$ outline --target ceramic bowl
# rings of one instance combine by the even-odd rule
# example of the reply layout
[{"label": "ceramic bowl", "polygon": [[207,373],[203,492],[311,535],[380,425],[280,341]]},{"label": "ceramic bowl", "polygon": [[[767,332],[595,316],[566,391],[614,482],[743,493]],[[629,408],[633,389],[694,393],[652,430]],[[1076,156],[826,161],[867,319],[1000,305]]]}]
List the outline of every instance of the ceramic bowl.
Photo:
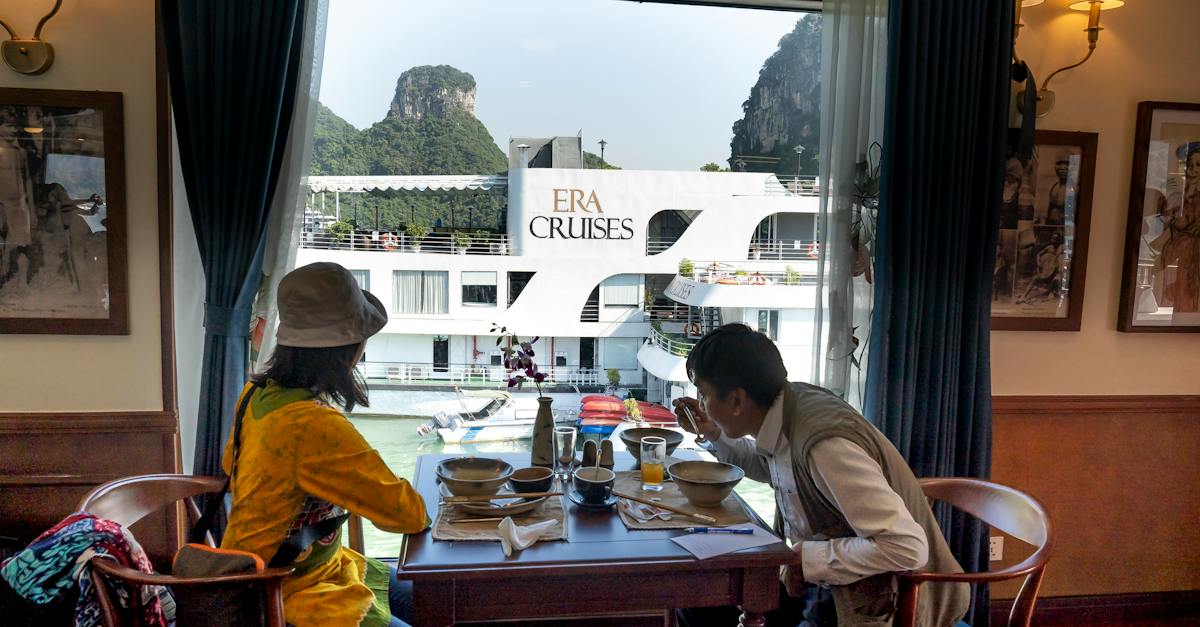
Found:
[{"label": "ceramic bowl", "polygon": [[689,503],[698,507],[718,507],[724,499],[728,497],[733,489],[744,478],[744,472],[741,468],[727,463],[704,461],[682,461],[671,465],[667,470]]},{"label": "ceramic bowl", "polygon": [[619,436],[629,452],[635,459],[635,468],[640,467],[640,445],[642,437],[662,437],[666,442],[666,455],[670,456],[682,442],[684,438],[683,434],[670,429],[650,427],[642,427],[628,429],[620,432]]},{"label": "ceramic bowl", "polygon": [[553,482],[553,472],[550,468],[535,466],[518,469],[512,473],[509,483],[514,493],[526,493],[545,492],[549,491]]},{"label": "ceramic bowl", "polygon": [[498,459],[471,457],[462,457],[444,460],[436,466],[436,475],[451,493],[456,496],[489,495],[496,494],[509,479],[513,473],[513,467],[508,463]]}]

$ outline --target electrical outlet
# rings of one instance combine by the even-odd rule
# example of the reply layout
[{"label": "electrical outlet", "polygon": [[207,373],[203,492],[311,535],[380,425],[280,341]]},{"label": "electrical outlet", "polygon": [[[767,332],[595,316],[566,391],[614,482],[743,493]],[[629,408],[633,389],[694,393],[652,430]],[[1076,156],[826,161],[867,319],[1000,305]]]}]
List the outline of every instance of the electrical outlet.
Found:
[{"label": "electrical outlet", "polygon": [[989,555],[990,561],[997,561],[1002,560],[1003,550],[1003,542],[1004,538],[1001,536],[990,536]]}]

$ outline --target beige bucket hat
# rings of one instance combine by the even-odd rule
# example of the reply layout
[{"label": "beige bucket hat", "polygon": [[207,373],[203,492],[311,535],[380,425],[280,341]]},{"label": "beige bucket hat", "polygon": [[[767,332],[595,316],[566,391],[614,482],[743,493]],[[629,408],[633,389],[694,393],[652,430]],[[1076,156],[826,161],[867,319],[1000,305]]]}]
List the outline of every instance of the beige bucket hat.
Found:
[{"label": "beige bucket hat", "polygon": [[336,263],[318,262],[295,269],[282,279],[278,289],[277,302],[279,324],[276,336],[278,345],[305,348],[336,347],[359,343],[381,330],[387,321],[386,311],[382,303],[371,293],[360,288],[350,272]]}]

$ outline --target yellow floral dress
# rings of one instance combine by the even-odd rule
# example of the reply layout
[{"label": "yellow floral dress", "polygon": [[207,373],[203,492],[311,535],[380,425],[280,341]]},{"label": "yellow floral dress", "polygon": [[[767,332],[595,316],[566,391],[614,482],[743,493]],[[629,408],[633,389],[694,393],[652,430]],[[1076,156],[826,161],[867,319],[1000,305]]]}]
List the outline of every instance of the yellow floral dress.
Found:
[{"label": "yellow floral dress", "polygon": [[[424,501],[406,479],[396,478],[378,454],[339,411],[315,398],[308,390],[282,387],[270,380],[264,387],[247,386],[241,394],[254,393],[243,419],[236,479],[231,486],[232,508],[222,547],[253,552],[269,562],[292,529],[350,511],[365,517],[385,532],[416,533],[429,526]],[[321,626],[326,627],[387,625],[390,618],[387,601],[388,571],[385,565],[341,546],[341,530],[315,542],[294,561],[296,572],[283,582],[286,621],[296,627]],[[223,467],[231,471],[232,437],[225,447]]]}]

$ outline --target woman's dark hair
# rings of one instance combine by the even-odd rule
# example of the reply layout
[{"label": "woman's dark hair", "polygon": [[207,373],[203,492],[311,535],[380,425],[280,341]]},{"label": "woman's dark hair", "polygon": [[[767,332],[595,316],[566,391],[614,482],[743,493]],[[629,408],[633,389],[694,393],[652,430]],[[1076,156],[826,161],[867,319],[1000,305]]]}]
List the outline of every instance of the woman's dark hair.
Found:
[{"label": "woman's dark hair", "polygon": [[277,345],[265,372],[251,377],[255,382],[262,385],[269,379],[284,387],[309,389],[316,394],[328,398],[332,403],[343,406],[346,411],[351,411],[356,405],[369,406],[365,382],[362,377],[354,368],[354,360],[357,355],[360,343],[326,348],[306,348]]},{"label": "woman's dark hair", "polygon": [[705,381],[722,397],[737,388],[743,388],[755,403],[769,408],[787,383],[787,371],[777,347],[767,336],[739,323],[730,323],[717,328],[706,334],[692,349],[687,359],[686,366],[689,378],[694,383]]}]

